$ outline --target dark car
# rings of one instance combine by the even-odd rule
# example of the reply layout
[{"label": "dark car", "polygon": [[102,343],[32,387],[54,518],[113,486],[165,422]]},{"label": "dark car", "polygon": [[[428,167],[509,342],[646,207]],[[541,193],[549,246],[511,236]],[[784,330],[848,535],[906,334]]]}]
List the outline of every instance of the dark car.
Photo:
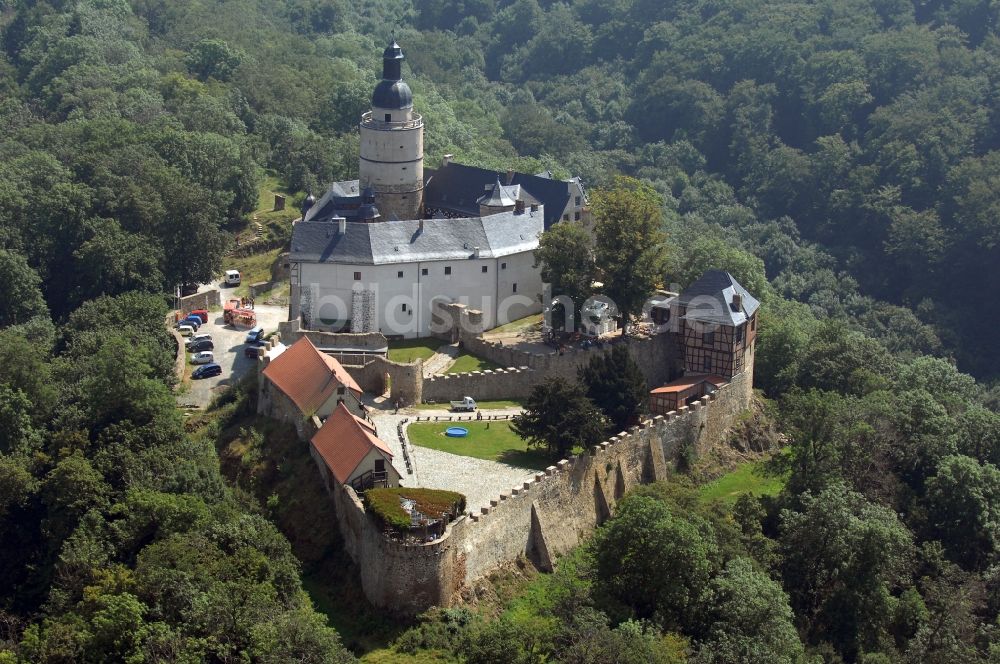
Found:
[{"label": "dark car", "polygon": [[221,375],[222,371],[222,367],[218,364],[213,363],[211,364],[207,364],[199,367],[192,372],[192,379],[199,379]]},{"label": "dark car", "polygon": [[186,349],[190,352],[213,351],[214,349],[214,342],[210,339],[204,339],[194,342]]},{"label": "dark car", "polygon": [[180,321],[180,324],[184,324],[191,325],[196,331],[203,323],[200,317],[195,315],[189,315]]}]

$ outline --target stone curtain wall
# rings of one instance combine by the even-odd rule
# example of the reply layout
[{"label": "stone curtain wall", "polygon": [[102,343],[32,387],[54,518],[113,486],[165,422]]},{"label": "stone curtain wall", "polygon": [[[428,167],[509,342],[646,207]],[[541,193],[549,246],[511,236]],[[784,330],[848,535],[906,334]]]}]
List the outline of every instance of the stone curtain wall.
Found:
[{"label": "stone curtain wall", "polygon": [[304,336],[310,339],[317,348],[343,348],[347,347],[360,350],[379,351],[386,348],[388,344],[386,337],[380,333],[337,333],[302,329],[300,320],[280,322],[278,328],[282,343],[289,346]]},{"label": "stone curtain wall", "polygon": [[221,305],[220,294],[218,290],[214,289],[184,297],[178,298],[178,303],[177,307],[185,316],[194,310],[219,308]]},{"label": "stone curtain wall", "polygon": [[506,369],[479,371],[465,373],[437,375],[423,380],[423,399],[427,402],[444,402],[470,396],[478,400],[524,399],[528,396],[533,386],[543,378],[527,367],[517,368],[511,367]]},{"label": "stone curtain wall", "polygon": [[404,613],[417,613],[433,605],[449,605],[460,589],[504,563],[524,555],[542,569],[551,569],[557,557],[571,549],[613,513],[616,504],[633,486],[668,478],[680,451],[690,447],[702,454],[724,442],[725,432],[750,405],[749,375],[742,374],[713,394],[670,414],[656,417],[577,456],[558,462],[519,487],[512,487],[492,500],[489,505],[468,506],[472,513],[451,524],[443,537],[433,543],[404,545],[383,535],[350,488],[337,488],[333,493],[345,546],[360,568],[365,596],[376,606]]},{"label": "stone curtain wall", "polygon": [[528,353],[496,342],[492,342],[475,335],[464,335],[462,341],[467,351],[504,367],[519,367],[535,370],[539,382],[543,377],[554,376],[575,381],[578,369],[588,363],[595,354],[606,353],[616,344],[625,343],[644,374],[650,389],[663,384],[680,375],[683,360],[672,334],[661,334],[650,337],[629,337],[625,340],[616,339],[604,343],[603,348],[593,347],[586,350],[576,347],[570,348],[561,353],[554,351],[547,353]]}]

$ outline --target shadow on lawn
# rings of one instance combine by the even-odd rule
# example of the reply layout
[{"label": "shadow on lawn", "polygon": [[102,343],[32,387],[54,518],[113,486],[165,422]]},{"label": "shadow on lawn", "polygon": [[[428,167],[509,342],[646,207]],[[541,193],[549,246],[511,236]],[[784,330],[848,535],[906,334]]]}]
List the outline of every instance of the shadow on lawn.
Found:
[{"label": "shadow on lawn", "polygon": [[520,450],[513,448],[501,452],[495,457],[498,462],[534,470],[543,470],[554,463],[542,450]]}]

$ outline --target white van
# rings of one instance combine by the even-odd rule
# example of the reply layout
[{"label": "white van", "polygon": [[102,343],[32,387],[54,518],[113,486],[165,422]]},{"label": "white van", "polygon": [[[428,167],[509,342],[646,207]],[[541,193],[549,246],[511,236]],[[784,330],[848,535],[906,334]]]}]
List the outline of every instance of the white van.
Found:
[{"label": "white van", "polygon": [[241,284],[241,273],[237,270],[227,270],[225,273],[225,284],[228,286],[237,286]]}]

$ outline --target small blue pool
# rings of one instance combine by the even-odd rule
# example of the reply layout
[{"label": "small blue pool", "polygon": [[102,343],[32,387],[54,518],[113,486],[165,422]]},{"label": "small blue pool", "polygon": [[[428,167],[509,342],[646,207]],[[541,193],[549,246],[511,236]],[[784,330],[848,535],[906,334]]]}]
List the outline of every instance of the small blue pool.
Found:
[{"label": "small blue pool", "polygon": [[461,427],[448,427],[445,432],[445,435],[449,437],[467,437],[469,432],[467,428]]}]

